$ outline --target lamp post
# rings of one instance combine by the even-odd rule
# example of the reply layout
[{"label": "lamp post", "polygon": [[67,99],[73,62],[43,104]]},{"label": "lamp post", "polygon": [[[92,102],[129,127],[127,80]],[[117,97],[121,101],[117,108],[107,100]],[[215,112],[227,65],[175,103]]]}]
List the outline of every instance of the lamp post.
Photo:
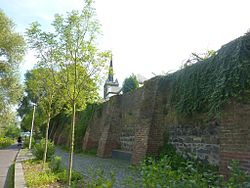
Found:
[{"label": "lamp post", "polygon": [[35,113],[36,105],[37,104],[33,103],[33,113],[32,122],[30,135],[29,146],[29,151],[31,149],[32,139],[33,129],[34,125]]}]

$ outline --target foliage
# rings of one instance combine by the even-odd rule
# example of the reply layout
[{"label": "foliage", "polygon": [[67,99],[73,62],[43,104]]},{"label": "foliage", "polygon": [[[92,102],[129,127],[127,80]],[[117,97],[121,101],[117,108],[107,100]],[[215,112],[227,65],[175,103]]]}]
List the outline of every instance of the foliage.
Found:
[{"label": "foliage", "polygon": [[6,126],[4,130],[5,134],[6,137],[17,138],[19,135],[20,137],[20,130],[16,125],[12,124],[13,125]]},{"label": "foliage", "polygon": [[[30,137],[26,137],[23,142],[23,148],[28,148],[29,147]],[[34,137],[32,137],[31,144],[33,147],[36,143]]]},{"label": "foliage", "polygon": [[53,173],[49,170],[45,171],[41,171],[42,167],[39,161],[35,161],[31,160],[23,163],[23,167],[25,172],[25,181],[28,187],[36,187],[43,186],[55,183],[58,179],[58,177]]},{"label": "foliage", "polygon": [[0,120],[4,120],[4,122],[0,121],[0,127],[3,126],[9,125],[8,118],[12,113],[12,108],[20,99],[22,95],[22,90],[21,86],[19,82],[18,69],[19,64],[22,60],[25,50],[25,43],[23,37],[19,34],[14,31],[15,26],[11,19],[8,18],[2,10],[0,10]]},{"label": "foliage", "polygon": [[93,1],[89,0],[85,0],[83,9],[81,12],[77,11],[73,11],[69,13],[64,17],[57,14],[53,23],[54,28],[54,32],[43,32],[39,24],[37,23],[33,23],[27,32],[30,40],[29,41],[31,48],[37,50],[37,57],[46,56],[40,63],[44,66],[51,69],[54,72],[58,72],[58,82],[56,83],[60,88],[60,93],[66,101],[66,106],[69,112],[72,113],[71,138],[71,150],[69,168],[69,187],[71,182],[70,180],[71,176],[74,146],[75,126],[75,117],[76,111],[83,110],[88,102],[93,102],[98,98],[97,87],[100,78],[100,74],[110,54],[109,52],[103,52],[97,49],[96,44],[97,35],[99,34],[100,26],[96,18],[95,9],[92,7]]},{"label": "foliage", "polygon": [[52,159],[49,164],[49,168],[53,171],[51,172],[57,172],[61,171],[62,168],[61,163],[62,160],[61,157],[57,156],[53,156],[55,157],[52,157]]},{"label": "foliage", "polygon": [[[47,156],[48,134],[50,121],[52,117],[56,115],[60,110],[62,106],[61,100],[60,99],[58,94],[57,96],[58,90],[58,89],[55,84],[55,80],[57,74],[50,71],[50,69],[41,67],[40,68],[34,69],[29,72],[28,80],[26,80],[26,89],[33,97],[37,99],[37,104],[43,113],[39,115],[44,114],[46,123],[45,138],[44,160],[44,165],[48,157]],[[42,58],[43,61],[48,60],[46,59]]]},{"label": "foliage", "polygon": [[137,177],[131,177],[125,182],[125,186],[130,187],[160,187],[193,188],[226,187],[231,188],[250,187],[250,175],[239,168],[239,163],[235,161],[232,161],[229,166],[230,171],[231,173],[228,179],[224,179],[223,176],[219,175],[217,168],[214,167],[207,164],[205,164],[198,160],[187,156],[184,157],[177,154],[173,147],[169,145],[165,145],[165,152],[163,152],[161,157],[157,159],[158,158],[149,157],[143,161],[140,165],[138,170],[141,176]]},{"label": "foliage", "polygon": [[228,180],[225,184],[224,187],[234,188],[235,187],[241,187],[243,188],[250,187],[250,176],[247,172],[243,171],[239,168],[239,162],[232,160],[229,166],[229,168],[231,172],[230,176]]},{"label": "foliage", "polygon": [[[67,177],[68,179],[67,175],[67,171],[65,170],[61,170],[63,171],[60,171],[57,173],[58,177],[59,180],[65,183],[67,182]],[[72,176],[72,177],[71,181],[73,182],[77,182],[83,179],[83,174],[82,176],[79,172],[73,171]]]},{"label": "foliage", "polygon": [[7,137],[5,138],[0,138],[0,149],[5,148],[13,144],[13,139]]},{"label": "foliage", "polygon": [[8,109],[7,105],[5,109],[0,115],[0,129],[4,129],[6,127],[16,124],[16,113],[12,110],[14,109]]},{"label": "foliage", "polygon": [[133,73],[132,75],[124,80],[122,88],[123,93],[126,93],[134,90],[139,87],[139,83],[135,75]]},{"label": "foliage", "polygon": [[[33,153],[35,155],[36,159],[40,160],[43,159],[45,144],[45,139],[41,139],[41,141],[40,142],[35,144],[34,146]],[[48,147],[47,158],[49,159],[53,156],[55,152],[55,148],[54,143],[53,141],[48,141]]]},{"label": "foliage", "polygon": [[97,154],[97,148],[90,148],[92,149],[84,150],[83,152],[84,154],[89,155],[96,156]]},{"label": "foliage", "polygon": [[178,113],[184,115],[192,115],[197,112],[199,113],[208,112],[210,116],[215,116],[219,114],[223,106],[228,103],[232,99],[241,102],[249,102],[250,86],[250,77],[249,73],[250,69],[250,34],[247,34],[225,45],[209,58],[200,61],[193,65],[187,66],[183,69],[176,72],[160,78],[160,88],[163,89],[167,84],[170,92],[171,90],[170,102],[167,106],[175,108]]},{"label": "foliage", "polygon": [[201,187],[214,187],[218,181],[217,173],[213,171],[208,168],[203,167],[201,163],[197,163],[193,161],[181,159],[180,157],[174,156],[169,156],[165,155],[164,157],[159,160],[156,160],[152,158],[148,158],[147,160],[142,163],[139,170],[142,177],[142,183],[143,187]]},{"label": "foliage", "polygon": [[112,171],[110,174],[110,178],[106,177],[103,170],[98,169],[95,171],[90,171],[88,175],[90,178],[85,183],[85,187],[90,188],[100,187],[111,188],[114,186],[115,180],[115,175]]},{"label": "foliage", "polygon": [[[25,183],[26,181],[28,187],[66,187],[67,177],[67,171],[62,169],[54,171],[50,168],[51,164],[46,163],[45,168],[46,169],[42,171],[43,166],[42,161],[32,160],[28,160],[23,163],[24,172],[25,176]],[[83,187],[83,176],[78,172],[73,171],[72,176],[72,188],[75,187]]]},{"label": "foliage", "polygon": [[86,108],[82,111],[81,112],[77,112],[76,117],[77,117],[76,124],[76,136],[75,134],[76,151],[78,151],[82,150],[82,144],[83,136],[85,135],[86,129],[89,124],[89,123],[92,119],[95,112],[101,109],[102,105],[103,104],[94,103],[92,104],[88,104]]}]

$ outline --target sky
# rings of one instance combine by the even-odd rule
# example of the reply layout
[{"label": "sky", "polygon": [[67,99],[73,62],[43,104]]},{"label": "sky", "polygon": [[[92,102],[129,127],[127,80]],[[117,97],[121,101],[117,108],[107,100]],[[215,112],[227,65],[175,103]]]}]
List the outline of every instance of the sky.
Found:
[{"label": "sky", "polygon": [[[142,75],[148,78],[161,74],[178,70],[183,63],[187,60],[192,52],[203,53],[209,50],[217,50],[223,45],[238,37],[244,35],[250,27],[250,13],[249,9],[250,5],[250,0],[146,0],[96,0],[95,5],[98,18],[102,26],[102,35],[99,41],[100,49],[111,50],[113,55],[114,75],[122,85],[123,80],[133,73]],[[80,10],[83,6],[83,0],[0,0],[0,7],[16,24],[16,30],[22,34],[32,21],[37,21],[42,25],[45,30],[49,29],[55,13],[64,14],[69,11],[77,9]],[[21,74],[32,68],[36,60],[32,52],[28,51],[22,64],[21,69]]]}]

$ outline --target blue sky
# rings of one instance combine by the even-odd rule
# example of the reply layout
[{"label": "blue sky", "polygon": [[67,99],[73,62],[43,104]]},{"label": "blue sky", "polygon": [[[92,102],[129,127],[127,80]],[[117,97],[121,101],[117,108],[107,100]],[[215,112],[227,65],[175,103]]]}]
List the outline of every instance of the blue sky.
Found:
[{"label": "blue sky", "polygon": [[[192,52],[202,53],[209,49],[217,50],[224,44],[244,34],[250,27],[250,13],[249,9],[250,5],[250,1],[246,0],[175,0],[173,1],[167,0],[96,0],[95,5],[98,17],[102,25],[103,34],[99,42],[100,47],[108,50],[112,50],[115,73],[115,77],[122,83],[123,79],[133,73],[139,73],[149,78],[155,74],[159,74],[170,71],[177,70]],[[43,25],[44,29],[48,29],[55,13],[63,14],[70,10],[82,8],[83,0],[0,0],[0,7],[16,24],[16,30],[23,33],[32,21],[37,21]],[[22,73],[31,68],[36,60],[33,55],[29,50],[22,65]]]}]

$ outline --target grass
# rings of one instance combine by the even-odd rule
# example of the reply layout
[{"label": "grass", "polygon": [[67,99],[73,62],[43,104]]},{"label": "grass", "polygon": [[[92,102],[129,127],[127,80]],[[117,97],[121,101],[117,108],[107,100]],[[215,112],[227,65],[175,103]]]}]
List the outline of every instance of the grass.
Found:
[{"label": "grass", "polygon": [[[66,170],[62,170],[58,172],[54,172],[49,168],[48,163],[46,163],[46,167],[44,171],[42,169],[42,161],[38,160],[29,160],[22,163],[24,171],[25,182],[26,182],[27,187],[37,188],[52,187],[66,187],[67,185],[67,172]],[[72,188],[79,188],[84,187],[83,177],[80,173],[76,172],[73,171],[72,178]]]},{"label": "grass", "polygon": [[[81,148],[75,148],[74,151],[75,154],[82,154],[87,155],[96,156],[97,152],[97,148],[93,148],[88,150],[83,151]],[[64,151],[68,152],[70,151],[69,148],[70,150],[69,146],[61,145],[57,145],[57,147],[58,147]]]},{"label": "grass", "polygon": [[42,169],[42,163],[41,161],[33,160],[28,160],[23,163],[24,175],[27,186],[30,187],[39,188],[51,186],[55,187],[59,187],[61,186],[59,182],[58,183],[58,179],[57,175],[52,172],[51,171],[48,167],[48,164],[46,164],[46,168],[44,172]]},{"label": "grass", "polygon": [[9,168],[7,176],[6,184],[7,186],[5,187],[10,188],[14,188],[14,175],[15,171],[14,166],[16,165],[12,164]]}]

